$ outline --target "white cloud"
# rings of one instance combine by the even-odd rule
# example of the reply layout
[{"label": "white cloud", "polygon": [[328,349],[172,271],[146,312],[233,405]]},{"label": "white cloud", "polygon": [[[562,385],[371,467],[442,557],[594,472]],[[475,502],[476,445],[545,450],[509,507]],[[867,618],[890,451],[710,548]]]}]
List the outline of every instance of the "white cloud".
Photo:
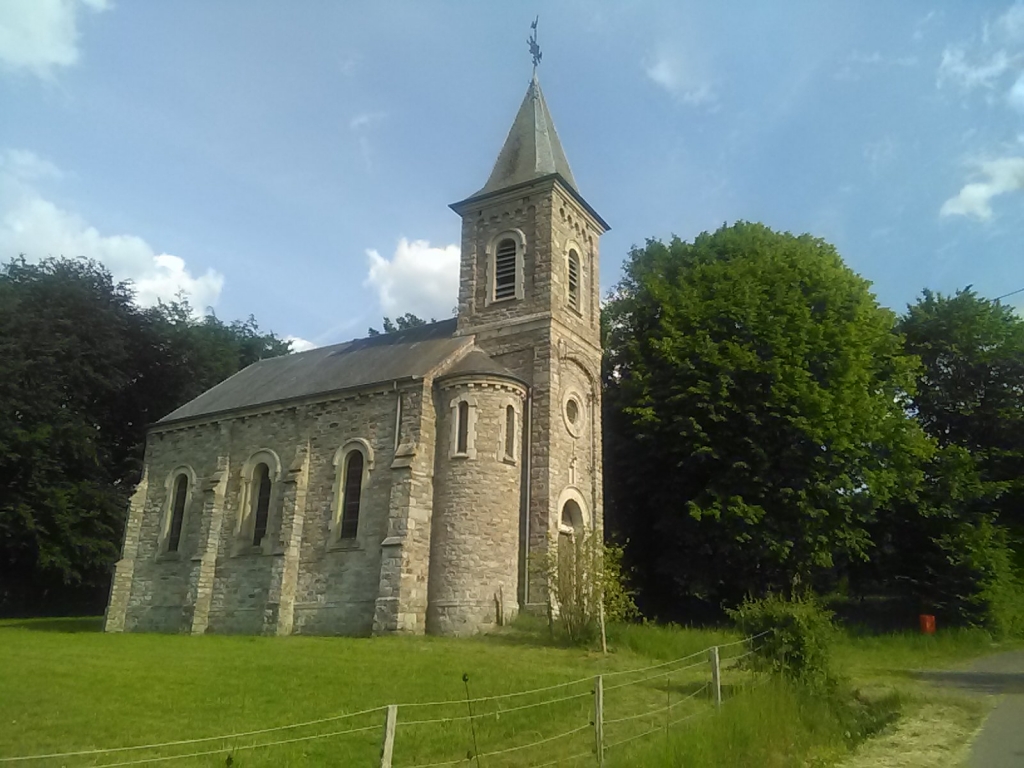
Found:
[{"label": "white cloud", "polygon": [[1015,65],[1017,58],[1009,55],[1002,49],[996,51],[975,62],[968,61],[966,51],[961,47],[949,47],[944,50],[939,69],[938,82],[940,87],[950,84],[966,91],[978,88],[991,89],[999,79]]},{"label": "white cloud", "polygon": [[290,342],[292,351],[295,352],[304,352],[315,348],[319,345],[313,342],[294,335],[289,335],[285,337],[285,341]]},{"label": "white cloud", "polygon": [[357,135],[361,155],[368,171],[373,171],[373,161],[369,136],[369,130],[372,125],[386,118],[386,113],[380,112],[362,112],[350,119],[349,126],[350,130]]},{"label": "white cloud", "polygon": [[442,247],[433,247],[425,240],[410,241],[403,237],[390,260],[383,257],[375,250],[368,250],[369,270],[364,285],[373,288],[377,293],[381,311],[386,315],[400,315],[409,312],[425,319],[449,317],[457,301],[460,255],[459,246],[454,244]]},{"label": "white cloud", "polygon": [[683,102],[692,106],[714,106],[717,102],[717,96],[710,82],[701,76],[678,55],[662,50],[649,62],[645,65],[645,72],[648,78]]},{"label": "white cloud", "polygon": [[887,168],[897,156],[898,145],[892,136],[885,136],[878,140],[867,143],[863,149],[863,156],[872,175],[877,176]]},{"label": "white cloud", "polygon": [[855,50],[848,57],[845,63],[837,72],[835,77],[840,80],[855,81],[860,79],[862,73],[869,71],[875,71],[880,72],[894,67],[909,68],[916,67],[919,63],[917,56],[885,56],[879,51],[873,51],[869,53],[863,51]]},{"label": "white cloud", "polygon": [[965,184],[957,195],[945,201],[940,210],[940,216],[961,215],[975,218],[982,221],[991,219],[993,215],[991,201],[994,197],[1024,188],[1024,157],[1007,157],[978,163],[977,169],[984,178]]},{"label": "white cloud", "polygon": [[1008,92],[1006,98],[1010,106],[1020,111],[1024,112],[1024,72],[1016,80]]},{"label": "white cloud", "polygon": [[931,10],[917,21],[912,37],[914,41],[921,41],[925,36],[929,28],[943,16],[943,11]]},{"label": "white cloud", "polygon": [[1024,39],[1024,2],[1017,1],[997,20],[996,25],[997,29],[1004,35],[1011,40],[1019,40]]},{"label": "white cloud", "polygon": [[215,304],[223,287],[224,277],[211,269],[198,276],[191,273],[182,257],[158,252],[141,237],[125,234],[103,235],[79,215],[47,199],[37,187],[42,181],[60,179],[60,171],[51,163],[25,150],[0,151],[0,259],[6,260],[23,253],[31,261],[51,256],[88,257],[103,263],[118,280],[133,280],[138,302],[146,306],[155,305],[159,299],[170,300],[183,291],[198,312]]},{"label": "white cloud", "polygon": [[56,68],[74,65],[79,59],[78,36],[78,15],[84,7],[96,13],[110,8],[108,0],[2,0],[0,4],[0,69],[26,70],[44,79],[51,78]]},{"label": "white cloud", "polygon": [[364,112],[358,114],[351,119],[349,125],[350,129],[357,132],[368,127],[372,124],[381,120],[385,117],[385,113],[379,112]]}]

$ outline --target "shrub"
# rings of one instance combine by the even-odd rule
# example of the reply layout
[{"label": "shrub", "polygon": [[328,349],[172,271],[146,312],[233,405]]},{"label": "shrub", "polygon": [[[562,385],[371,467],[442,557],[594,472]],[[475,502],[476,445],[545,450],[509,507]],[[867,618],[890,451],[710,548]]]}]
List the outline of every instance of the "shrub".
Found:
[{"label": "shrub", "polygon": [[933,575],[937,609],[951,619],[970,626],[983,627],[996,637],[1024,636],[1024,585],[1014,566],[1013,555],[1003,528],[984,519],[975,524],[960,523],[953,531],[938,538],[936,542],[945,562],[945,569],[936,569]]},{"label": "shrub", "polygon": [[641,615],[634,600],[634,591],[629,588],[623,566],[624,548],[616,544],[603,544],[603,554],[600,573],[602,578],[605,618],[607,622],[628,622],[640,619]]},{"label": "shrub", "polygon": [[730,617],[744,636],[763,635],[752,643],[756,667],[787,677],[820,691],[833,690],[837,681],[831,669],[831,645],[835,635],[831,612],[827,610],[812,596],[800,597],[788,600],[778,595],[770,595],[761,599],[747,598],[738,608],[727,610]]},{"label": "shrub", "polygon": [[602,597],[606,622],[628,621],[639,615],[632,597],[632,592],[626,587],[621,565],[623,552],[620,547],[604,544],[601,531],[586,530],[575,534],[571,540],[561,539],[557,547],[543,563],[554,623],[571,643],[581,644],[593,641],[600,629],[600,614]]}]

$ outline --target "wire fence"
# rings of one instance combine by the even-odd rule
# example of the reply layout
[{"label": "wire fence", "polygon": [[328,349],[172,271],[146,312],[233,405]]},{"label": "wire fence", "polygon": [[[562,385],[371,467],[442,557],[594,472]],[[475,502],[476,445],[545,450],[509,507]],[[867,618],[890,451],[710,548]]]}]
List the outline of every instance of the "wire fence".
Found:
[{"label": "wire fence", "polygon": [[469,696],[469,677],[464,675],[466,698],[382,706],[261,729],[156,743],[1,757],[0,768],[45,768],[58,764],[66,768],[109,768],[188,761],[232,766],[235,754],[297,744],[329,741],[332,756],[346,755],[345,764],[392,768],[445,768],[452,765],[478,768],[484,760],[489,768],[604,765],[604,753],[657,734],[669,735],[676,728],[715,712],[723,703],[723,686],[731,693],[760,686],[767,677],[757,675],[751,658],[760,648],[765,632],[706,649],[678,658],[642,667],[613,671],[532,689],[479,697]]}]

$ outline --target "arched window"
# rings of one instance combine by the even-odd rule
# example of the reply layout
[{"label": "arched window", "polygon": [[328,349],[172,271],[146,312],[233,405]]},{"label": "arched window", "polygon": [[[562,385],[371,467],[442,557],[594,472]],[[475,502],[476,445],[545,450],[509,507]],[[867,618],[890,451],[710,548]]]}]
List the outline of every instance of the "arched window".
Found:
[{"label": "arched window", "polygon": [[464,454],[468,452],[469,409],[469,403],[464,400],[459,402],[457,413],[458,422],[457,429],[457,443],[456,452],[460,454]]},{"label": "arched window", "polygon": [[495,252],[494,263],[494,278],[493,293],[495,301],[516,298],[517,268],[517,244],[513,238],[504,238],[498,242]]},{"label": "arched window", "polygon": [[254,546],[260,546],[267,532],[272,485],[268,464],[260,463],[256,467],[253,473],[252,486],[255,492],[252,494],[253,536],[252,542]]},{"label": "arched window", "polygon": [[362,453],[356,449],[349,453],[345,466],[345,479],[342,502],[342,509],[339,539],[354,539],[357,533],[363,475],[364,461]]},{"label": "arched window", "polygon": [[506,459],[515,459],[515,431],[516,423],[514,406],[508,405],[506,408],[505,440],[504,451]]},{"label": "arched window", "polygon": [[170,523],[166,548],[166,552],[177,552],[179,547],[183,523],[188,491],[188,476],[183,473],[178,475],[175,481]]},{"label": "arched window", "polygon": [[573,499],[568,499],[563,506],[561,513],[560,526],[563,533],[573,534],[581,532],[584,526],[583,512],[579,504]]},{"label": "arched window", "polygon": [[577,312],[580,312],[580,262],[578,254],[575,250],[570,250],[568,258],[568,301],[570,308]]}]

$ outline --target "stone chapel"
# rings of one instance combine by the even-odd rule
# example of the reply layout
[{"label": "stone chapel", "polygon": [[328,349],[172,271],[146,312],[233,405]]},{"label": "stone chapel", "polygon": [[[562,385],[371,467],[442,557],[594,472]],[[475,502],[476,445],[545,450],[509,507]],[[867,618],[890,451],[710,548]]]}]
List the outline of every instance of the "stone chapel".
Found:
[{"label": "stone chapel", "polygon": [[457,318],[254,363],[163,418],[148,430],[142,478],[131,500],[121,558],[116,565],[105,621],[106,631],[277,634],[472,634],[503,624],[521,610],[547,610],[547,590],[535,564],[582,529],[602,525],[601,358],[598,243],[608,226],[578,191],[535,74],[484,187],[451,207],[463,220]]}]

